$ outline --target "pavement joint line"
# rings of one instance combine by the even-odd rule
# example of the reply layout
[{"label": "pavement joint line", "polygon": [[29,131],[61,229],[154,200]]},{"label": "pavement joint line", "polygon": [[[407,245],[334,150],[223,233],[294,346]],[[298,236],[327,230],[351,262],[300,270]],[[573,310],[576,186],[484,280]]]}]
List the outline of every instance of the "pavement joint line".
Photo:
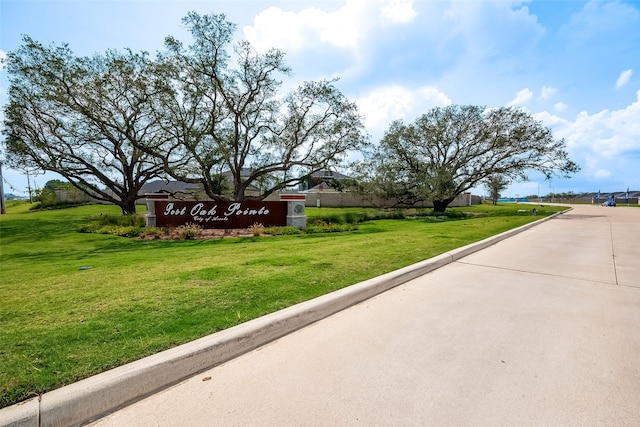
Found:
[{"label": "pavement joint line", "polygon": [[609,225],[610,234],[611,246],[613,265],[614,273],[616,284],[616,285],[620,285],[618,280],[617,269],[616,261],[615,246],[614,242],[612,225],[610,220],[608,216],[606,214],[605,216]]},{"label": "pavement joint line", "polygon": [[622,286],[617,283],[614,283],[606,281],[595,280],[577,277],[546,273],[542,272],[538,272],[529,270],[523,270],[515,269],[504,267],[481,264],[459,261],[456,262],[467,265],[472,266],[481,267],[506,271],[511,271],[515,272],[535,275],[539,275],[549,277],[554,277],[573,280],[584,281],[596,284],[611,286]]},{"label": "pavement joint line", "polygon": [[62,427],[83,425],[89,423],[188,379],[198,374],[263,346],[280,338],[423,275],[459,260],[464,257],[573,210],[568,209],[490,237],[411,265],[338,290],[201,338],[112,369],[5,408],[0,409],[0,427]]}]

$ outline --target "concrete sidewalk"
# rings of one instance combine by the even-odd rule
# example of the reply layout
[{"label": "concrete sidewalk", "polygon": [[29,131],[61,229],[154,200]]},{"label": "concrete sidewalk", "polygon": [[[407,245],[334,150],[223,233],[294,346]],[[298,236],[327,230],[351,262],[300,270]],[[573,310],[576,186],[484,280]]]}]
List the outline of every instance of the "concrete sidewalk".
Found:
[{"label": "concrete sidewalk", "polygon": [[576,206],[574,210],[420,277],[140,401],[95,422],[93,426],[174,426],[231,425],[238,426],[399,425],[485,425],[489,426],[556,425],[636,426],[640,423],[640,208]]}]

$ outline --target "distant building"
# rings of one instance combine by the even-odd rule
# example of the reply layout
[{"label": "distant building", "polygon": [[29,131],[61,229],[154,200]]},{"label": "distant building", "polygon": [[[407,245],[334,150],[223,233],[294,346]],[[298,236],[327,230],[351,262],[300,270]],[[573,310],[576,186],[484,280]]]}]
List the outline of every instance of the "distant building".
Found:
[{"label": "distant building", "polygon": [[187,183],[180,181],[173,181],[155,180],[146,183],[142,186],[138,194],[141,198],[147,194],[152,193],[161,193],[170,194],[172,197],[180,199],[195,199],[202,198],[202,187],[198,184]]},{"label": "distant building", "polygon": [[[623,190],[624,191],[608,192],[591,192],[579,194],[572,194],[570,197],[566,194],[555,194],[553,201],[561,203],[603,203],[611,198],[619,204],[626,204],[625,199],[627,191]],[[634,190],[629,190],[629,199],[628,203],[636,205],[640,196],[640,191]]]},{"label": "distant building", "polygon": [[301,184],[300,189],[302,191],[312,192],[319,191],[342,191],[343,183],[353,178],[339,172],[327,170],[321,170],[313,173]]}]

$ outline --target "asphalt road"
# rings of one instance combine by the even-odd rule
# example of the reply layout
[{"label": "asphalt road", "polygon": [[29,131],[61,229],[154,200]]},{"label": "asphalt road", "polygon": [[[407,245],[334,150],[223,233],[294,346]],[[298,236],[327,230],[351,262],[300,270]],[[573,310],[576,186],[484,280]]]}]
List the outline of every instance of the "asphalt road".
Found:
[{"label": "asphalt road", "polygon": [[346,425],[473,426],[640,426],[640,208],[576,206],[574,210],[348,309],[125,408],[98,421],[93,426],[342,426]]}]

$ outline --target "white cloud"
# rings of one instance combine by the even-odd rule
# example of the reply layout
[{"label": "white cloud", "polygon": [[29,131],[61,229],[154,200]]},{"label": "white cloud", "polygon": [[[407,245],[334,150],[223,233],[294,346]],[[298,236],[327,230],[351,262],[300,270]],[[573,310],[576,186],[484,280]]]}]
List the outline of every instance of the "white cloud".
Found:
[{"label": "white cloud", "polygon": [[413,0],[392,0],[381,8],[381,16],[383,20],[392,23],[406,23],[412,21],[417,16],[417,12],[413,8]]},{"label": "white cloud", "polygon": [[[282,49],[288,53],[292,53],[319,44],[326,44],[334,47],[356,49],[362,39],[366,36],[376,19],[371,19],[375,13],[380,13],[382,1],[347,0],[344,6],[335,11],[327,12],[314,7],[306,8],[297,13],[283,10],[272,6],[255,16],[252,25],[243,27],[244,36],[257,50],[263,52],[274,47]],[[387,20],[394,21],[410,19],[408,11],[412,10],[411,3],[401,1],[383,1],[382,6],[385,11]]]},{"label": "white cloud", "polygon": [[554,107],[555,111],[560,112],[561,112],[565,111],[568,107],[568,105],[563,102],[559,102],[555,104],[554,103]]},{"label": "white cloud", "polygon": [[547,100],[553,96],[557,91],[557,89],[552,87],[543,86],[542,90],[541,91],[540,99],[545,100]]},{"label": "white cloud", "polygon": [[632,75],[632,71],[633,70],[629,69],[622,72],[616,82],[615,86],[617,89],[622,87],[628,83]]},{"label": "white cloud", "polygon": [[554,127],[565,126],[568,122],[567,120],[559,116],[550,113],[546,111],[543,111],[538,113],[532,114],[535,120],[539,121],[545,126],[550,127]]},{"label": "white cloud", "polygon": [[637,119],[640,115],[640,91],[638,91],[636,101],[621,110],[603,110],[593,115],[583,111],[572,120],[568,120],[559,116],[546,111],[533,114],[534,118],[553,130],[554,137],[565,140],[571,158],[582,166],[581,175],[590,181],[610,179],[623,179],[616,168],[627,153],[635,153],[640,152],[640,123]]},{"label": "white cloud", "polygon": [[378,88],[356,100],[360,112],[365,118],[365,125],[370,131],[379,132],[386,130],[393,120],[402,119],[412,120],[418,115],[426,112],[433,107],[450,105],[451,101],[446,95],[435,87],[426,86],[417,89],[413,89],[397,85]]},{"label": "white cloud", "polygon": [[[319,36],[327,20],[328,13],[315,8],[306,9],[299,13],[290,12],[272,6],[255,16],[252,26],[244,26],[244,36],[258,51],[263,52],[275,47],[288,52],[294,52],[305,48],[309,42],[309,33]],[[346,42],[347,38],[342,41]]]},{"label": "white cloud", "polygon": [[441,20],[450,28],[442,29],[446,31],[448,38],[461,36],[466,46],[466,54],[491,59],[502,57],[508,52],[509,56],[520,57],[544,35],[545,30],[537,21],[536,17],[529,13],[528,8],[514,2],[500,1],[452,1],[440,3],[447,5],[447,9],[442,14]]},{"label": "white cloud", "polygon": [[513,100],[508,103],[507,102],[507,106],[517,106],[526,104],[526,103],[532,99],[533,95],[532,91],[530,89],[526,88],[517,92],[516,96]]},{"label": "white cloud", "polygon": [[637,119],[640,115],[640,91],[638,91],[636,101],[624,109],[612,111],[606,110],[590,115],[585,112],[580,113],[573,124],[566,130],[567,138],[574,146],[587,147],[599,156],[610,158],[617,156],[627,151],[640,150],[640,123]]},{"label": "white cloud", "polygon": [[612,174],[611,173],[609,170],[605,169],[598,169],[593,173],[593,177],[597,179],[603,179],[610,178]]},{"label": "white cloud", "polygon": [[594,114],[582,112],[576,116],[574,120],[567,120],[546,112],[536,114],[535,118],[552,128],[555,137],[565,139],[569,151],[572,158],[583,166],[582,174],[593,179],[601,179],[610,178],[614,175],[610,170],[612,162],[615,163],[627,153],[640,152],[640,123],[637,119],[640,115],[640,91],[637,91],[637,100],[623,109],[611,111],[603,110]]}]

